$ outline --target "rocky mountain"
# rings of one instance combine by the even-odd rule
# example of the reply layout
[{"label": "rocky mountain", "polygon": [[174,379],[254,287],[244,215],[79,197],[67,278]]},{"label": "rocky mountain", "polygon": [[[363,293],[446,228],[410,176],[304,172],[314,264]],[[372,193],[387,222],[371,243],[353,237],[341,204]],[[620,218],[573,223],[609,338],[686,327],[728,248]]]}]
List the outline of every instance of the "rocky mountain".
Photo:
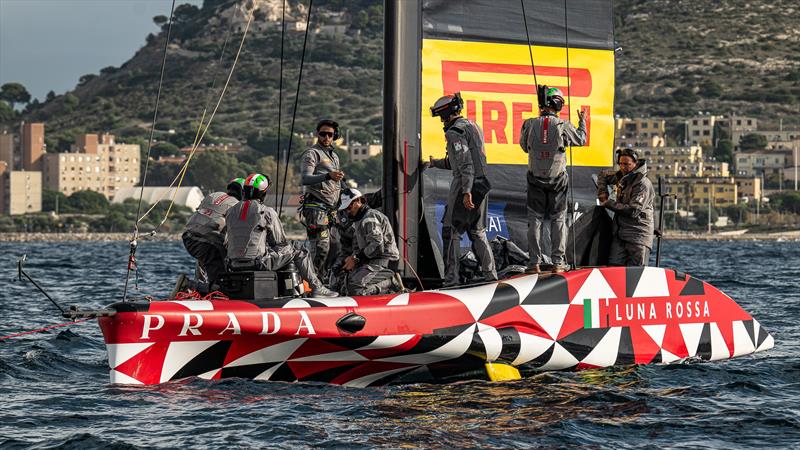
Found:
[{"label": "rocky mountain", "polygon": [[[785,124],[800,124],[800,7],[795,0],[750,1],[742,0],[615,0],[615,36],[621,49],[617,54],[617,83],[616,112],[621,115],[687,116],[699,111],[752,114],[764,119],[782,118]],[[382,0],[315,0],[298,107],[296,131],[309,131],[319,117],[334,117],[347,124],[352,137],[362,141],[380,138],[382,95]],[[202,8],[186,5],[177,8],[168,51],[157,129],[165,133],[158,136],[179,145],[191,144],[204,109],[212,110],[239,45],[247,14],[235,0],[206,0]],[[279,103],[283,109],[282,127],[288,129],[294,103],[307,1],[290,0],[285,48],[283,98],[279,94],[280,52],[280,0],[256,0],[258,7],[232,81],[205,141],[232,139],[261,143],[275,133]],[[155,17],[163,31],[148,36],[145,45],[123,66],[103,68],[98,75],[85,75],[73,91],[29,106],[24,120],[46,120],[50,144],[62,149],[76,132],[108,130],[129,139],[145,137],[151,121],[166,31],[166,17]],[[341,35],[331,24],[347,24],[347,32]]]}]

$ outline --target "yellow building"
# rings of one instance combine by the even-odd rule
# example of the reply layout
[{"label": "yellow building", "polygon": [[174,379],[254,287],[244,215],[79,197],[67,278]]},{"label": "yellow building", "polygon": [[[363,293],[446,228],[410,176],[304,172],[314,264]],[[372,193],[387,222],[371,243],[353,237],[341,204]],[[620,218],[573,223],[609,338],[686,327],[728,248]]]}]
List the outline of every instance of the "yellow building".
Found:
[{"label": "yellow building", "polygon": [[49,189],[58,191],[68,195],[81,190],[90,190],[99,192],[111,200],[119,189],[134,186],[139,183],[140,173],[140,145],[116,144],[113,135],[106,134],[99,136],[91,134],[78,137],[74,146],[75,153],[48,153],[44,155],[44,186]]},{"label": "yellow building", "polygon": [[365,160],[382,153],[382,144],[363,144],[353,143],[348,146],[348,152],[350,156],[350,161],[360,161]]},{"label": "yellow building", "polygon": [[735,180],[737,187],[737,192],[740,200],[748,199],[749,200],[762,198],[763,192],[761,182],[761,177],[736,177]]},{"label": "yellow building", "polygon": [[733,177],[672,177],[664,179],[666,193],[675,195],[678,202],[678,208],[685,209],[693,209],[698,207],[707,206],[711,202],[713,206],[722,208],[737,204],[737,183]]}]

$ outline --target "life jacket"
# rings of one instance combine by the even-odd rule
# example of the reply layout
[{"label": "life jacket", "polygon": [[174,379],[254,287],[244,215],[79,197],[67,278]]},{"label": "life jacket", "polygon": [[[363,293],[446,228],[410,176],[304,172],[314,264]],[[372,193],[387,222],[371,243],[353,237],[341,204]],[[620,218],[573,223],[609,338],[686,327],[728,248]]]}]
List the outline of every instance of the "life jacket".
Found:
[{"label": "life jacket", "polygon": [[267,248],[267,230],[268,226],[265,211],[267,207],[255,200],[240,201],[228,210],[225,216],[225,221],[227,228],[227,259],[232,267],[251,265],[265,255]]},{"label": "life jacket", "polygon": [[531,130],[528,136],[527,146],[529,155],[528,169],[535,177],[550,180],[554,179],[566,171],[566,155],[562,129],[564,125],[564,121],[553,115],[544,115],[531,119]]},{"label": "life jacket", "polygon": [[[341,182],[330,179],[316,184],[303,186],[304,198],[305,207],[316,207],[324,209],[333,209],[338,203],[341,190]],[[301,158],[303,166],[305,166],[307,158],[313,154],[313,159],[317,161],[313,168],[312,175],[316,175],[327,174],[331,172],[340,170],[340,161],[338,155],[332,147],[325,148],[318,143],[307,149]],[[302,167],[300,171],[304,171],[307,167]]]},{"label": "life jacket", "polygon": [[201,202],[197,209],[192,215],[185,226],[185,231],[189,231],[198,235],[206,237],[215,234],[219,235],[220,240],[222,237],[221,233],[225,225],[225,214],[227,210],[238,203],[237,199],[223,192],[215,192],[206,196]]}]

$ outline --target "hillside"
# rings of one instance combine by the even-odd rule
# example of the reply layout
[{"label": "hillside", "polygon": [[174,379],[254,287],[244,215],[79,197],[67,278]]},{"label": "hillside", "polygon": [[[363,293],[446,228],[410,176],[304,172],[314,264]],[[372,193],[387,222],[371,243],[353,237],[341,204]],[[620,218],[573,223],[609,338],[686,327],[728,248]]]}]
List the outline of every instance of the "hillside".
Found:
[{"label": "hillside", "polygon": [[[700,111],[752,114],[765,119],[783,118],[785,124],[800,124],[800,9],[794,0],[726,1],[619,0],[615,2],[616,38],[622,49],[617,55],[617,114],[625,115],[685,116]],[[327,37],[323,33],[310,35],[298,108],[297,131],[308,132],[319,117],[335,117],[348,126],[351,136],[363,141],[380,138],[382,98],[382,0],[316,0],[311,27],[343,20],[351,25],[346,36]],[[79,131],[109,130],[126,140],[146,137],[152,114],[165,33],[147,36],[146,44],[123,66],[104,68],[99,75],[86,75],[72,92],[28,107],[24,120],[46,120],[50,147],[63,149]],[[176,10],[176,22],[170,46],[157,128],[176,132],[159,136],[180,146],[190,144],[204,106],[215,101],[242,34],[231,34],[220,71],[217,61],[230,26],[228,20],[237,2],[230,0],[206,0],[202,9],[183,5]],[[274,25],[280,0],[259,0],[263,5],[246,43],[231,85],[205,141],[232,139],[264,144],[274,132],[277,119],[280,34]],[[284,73],[283,124],[288,129],[296,85],[303,32],[287,33]],[[304,1],[290,0],[290,22],[305,20]],[[209,89],[216,73],[215,89]]]},{"label": "hillside", "polygon": [[769,119],[783,118],[785,124],[800,125],[800,5],[794,0],[755,1],[739,0],[714,1],[634,0],[615,0],[615,34],[622,51],[617,54],[617,87],[616,112],[623,115],[660,115],[669,117],[693,114],[698,111],[722,113],[743,113]]}]

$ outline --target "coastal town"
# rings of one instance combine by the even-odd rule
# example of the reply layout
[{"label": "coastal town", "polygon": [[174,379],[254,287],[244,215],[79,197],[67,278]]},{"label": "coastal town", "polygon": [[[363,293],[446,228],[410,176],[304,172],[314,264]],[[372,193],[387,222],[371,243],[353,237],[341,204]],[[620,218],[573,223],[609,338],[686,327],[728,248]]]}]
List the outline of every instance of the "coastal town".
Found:
[{"label": "coastal town", "polygon": [[[747,116],[702,114],[684,118],[669,119],[657,117],[615,118],[615,147],[636,149],[647,162],[651,181],[656,185],[661,177],[665,196],[665,228],[672,231],[725,232],[755,227],[766,230],[792,230],[799,225],[798,156],[800,149],[800,131]],[[112,134],[101,132],[78,135],[68,148],[47,148],[44,123],[23,123],[15,129],[0,131],[0,214],[7,217],[0,224],[3,231],[49,231],[46,226],[31,230],[24,219],[44,216],[57,219],[71,197],[89,192],[99,194],[110,204],[122,204],[141,195],[145,203],[173,200],[188,211],[194,210],[203,198],[202,186],[182,186],[177,189],[150,184],[141,192],[140,184],[147,151],[139,144],[123,142]],[[159,166],[179,167],[193,150],[191,146],[178,148],[166,141],[154,143],[154,149],[172,147],[172,151],[151,154],[150,169],[157,170]],[[361,162],[381,156],[380,143],[351,143],[346,136],[338,142],[338,149],[347,154],[349,162]],[[195,151],[235,156],[248,149],[246,143],[200,145]],[[56,231],[90,231],[86,225],[62,228]],[[91,231],[123,231],[94,226]],[[80,214],[80,208],[67,209],[69,213]]]}]

